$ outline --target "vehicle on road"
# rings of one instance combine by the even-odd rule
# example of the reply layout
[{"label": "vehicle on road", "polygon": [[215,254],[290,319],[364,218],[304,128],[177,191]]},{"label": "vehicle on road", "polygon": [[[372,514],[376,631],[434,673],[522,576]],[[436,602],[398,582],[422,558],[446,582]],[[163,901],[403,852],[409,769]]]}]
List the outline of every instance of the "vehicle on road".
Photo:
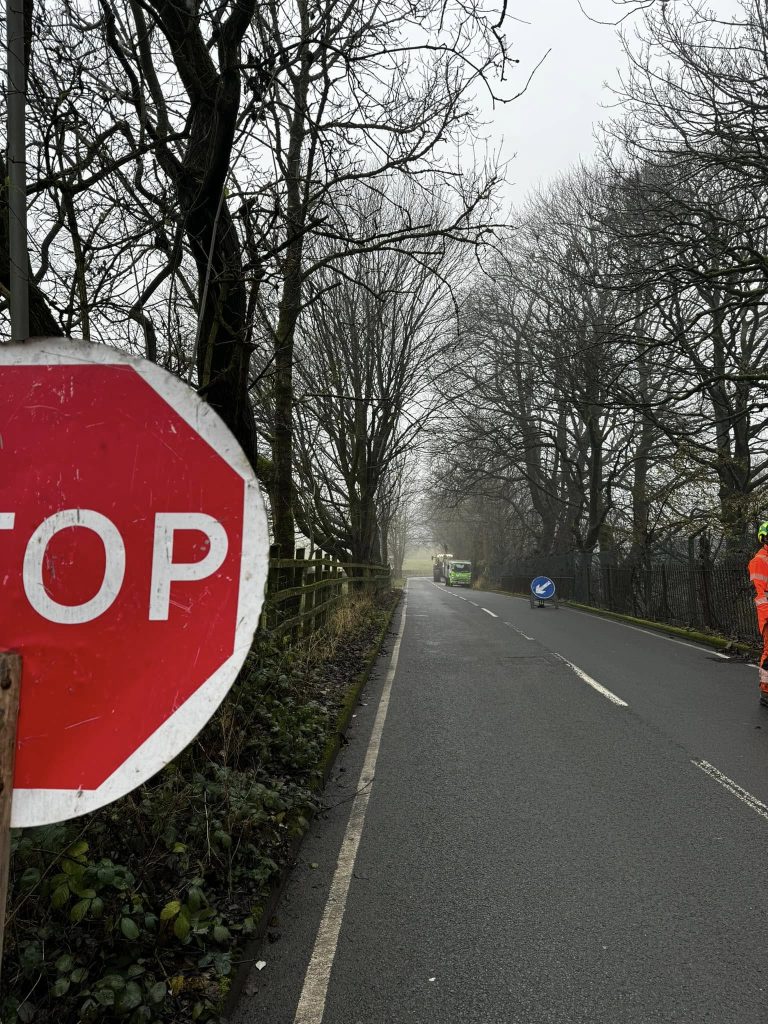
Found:
[{"label": "vehicle on road", "polygon": [[443,572],[443,577],[444,581],[447,586],[471,586],[472,578],[472,563],[468,561],[462,561],[451,559],[446,561]]},{"label": "vehicle on road", "polygon": [[449,560],[453,558],[452,554],[445,552],[432,557],[433,576],[433,582],[443,582],[445,567]]}]

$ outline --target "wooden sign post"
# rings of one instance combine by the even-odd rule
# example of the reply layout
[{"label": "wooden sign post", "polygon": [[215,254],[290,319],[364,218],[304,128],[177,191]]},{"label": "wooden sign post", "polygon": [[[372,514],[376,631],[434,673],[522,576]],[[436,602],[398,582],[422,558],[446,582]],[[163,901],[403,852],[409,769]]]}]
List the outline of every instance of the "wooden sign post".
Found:
[{"label": "wooden sign post", "polygon": [[154,363],[131,358],[108,347],[57,338],[0,345],[0,615],[4,630],[0,652],[0,915],[4,912],[9,882],[10,828],[29,828],[68,820],[117,800],[153,776],[192,741],[228,692],[248,654],[259,621],[268,567],[268,526],[263,500],[251,465],[228,428],[194,391]]},{"label": "wooden sign post", "polygon": [[16,653],[0,652],[0,966],[2,961],[10,862],[10,826],[17,728],[22,668],[22,657]]}]

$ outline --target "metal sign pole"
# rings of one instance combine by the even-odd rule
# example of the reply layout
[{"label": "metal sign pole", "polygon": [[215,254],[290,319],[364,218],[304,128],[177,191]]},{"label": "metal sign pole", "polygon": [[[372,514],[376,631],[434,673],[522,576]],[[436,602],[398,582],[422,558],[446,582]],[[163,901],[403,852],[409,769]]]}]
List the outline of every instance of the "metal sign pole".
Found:
[{"label": "metal sign pole", "polygon": [[10,826],[17,728],[22,669],[22,657],[18,654],[0,651],[0,971],[2,966],[2,960],[10,861]]},{"label": "metal sign pole", "polygon": [[11,340],[15,342],[24,341],[29,337],[28,270],[26,196],[26,155],[25,122],[26,89],[25,28],[24,24],[25,0],[7,0],[6,10],[7,28],[7,58],[8,110],[7,121],[9,190],[8,188],[9,225]]}]

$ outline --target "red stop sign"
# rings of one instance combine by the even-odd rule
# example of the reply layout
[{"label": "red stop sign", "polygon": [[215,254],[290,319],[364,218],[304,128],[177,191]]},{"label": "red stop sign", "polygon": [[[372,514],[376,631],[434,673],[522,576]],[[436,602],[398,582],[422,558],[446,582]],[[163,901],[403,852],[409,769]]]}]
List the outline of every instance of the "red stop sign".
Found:
[{"label": "red stop sign", "polygon": [[49,823],[89,811],[121,796],[152,775],[189,743],[220,703],[248,652],[260,613],[267,570],[268,534],[263,502],[250,465],[226,426],[192,390],[153,364],[123,356],[111,349],[55,339],[19,346],[0,346],[0,648],[17,650],[24,656],[12,814],[13,826]]}]

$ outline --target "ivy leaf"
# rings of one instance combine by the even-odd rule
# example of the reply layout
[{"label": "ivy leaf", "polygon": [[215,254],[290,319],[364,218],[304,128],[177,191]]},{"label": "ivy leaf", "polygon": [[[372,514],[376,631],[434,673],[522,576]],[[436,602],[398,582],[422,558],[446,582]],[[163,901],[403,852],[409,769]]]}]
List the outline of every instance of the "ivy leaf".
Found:
[{"label": "ivy leaf", "polygon": [[82,899],[87,899],[92,900],[96,895],[96,890],[82,886],[80,879],[73,879],[70,883],[70,889],[74,894]]},{"label": "ivy leaf", "polygon": [[231,959],[229,953],[217,953],[213,959],[214,968],[218,976],[225,977],[231,973]]},{"label": "ivy leaf", "polygon": [[66,977],[58,977],[53,986],[53,995],[60,998],[66,994],[70,987],[70,980]]},{"label": "ivy leaf", "polygon": [[193,886],[188,891],[187,902],[190,909],[194,912],[198,911],[203,904],[203,894],[200,888]]},{"label": "ivy leaf", "polygon": [[185,914],[179,913],[174,922],[173,930],[176,937],[183,942],[187,940],[190,932],[190,924],[189,920]]},{"label": "ivy leaf", "polygon": [[41,872],[36,868],[30,867],[23,872],[19,881],[20,887],[23,889],[30,889],[37,885],[41,878]]},{"label": "ivy leaf", "polygon": [[120,922],[120,928],[124,937],[130,941],[134,941],[139,938],[139,929],[136,924],[131,918],[123,917]]},{"label": "ivy leaf", "polygon": [[83,920],[87,913],[91,902],[89,899],[83,899],[76,903],[72,908],[70,912],[70,918],[73,923],[78,923]]},{"label": "ivy leaf", "polygon": [[60,909],[66,904],[70,896],[70,891],[67,884],[62,884],[55,889],[51,898],[51,906],[55,909]]},{"label": "ivy leaf", "polygon": [[181,909],[181,902],[178,900],[172,900],[164,906],[160,913],[160,921],[167,921],[177,916]]},{"label": "ivy leaf", "polygon": [[139,1007],[143,1003],[142,991],[138,984],[131,980],[117,997],[115,1003],[115,1008],[118,1013],[127,1013]]},{"label": "ivy leaf", "polygon": [[166,998],[167,992],[167,987],[164,981],[159,981],[150,988],[148,995],[149,1001],[154,1004],[159,1004]]}]

